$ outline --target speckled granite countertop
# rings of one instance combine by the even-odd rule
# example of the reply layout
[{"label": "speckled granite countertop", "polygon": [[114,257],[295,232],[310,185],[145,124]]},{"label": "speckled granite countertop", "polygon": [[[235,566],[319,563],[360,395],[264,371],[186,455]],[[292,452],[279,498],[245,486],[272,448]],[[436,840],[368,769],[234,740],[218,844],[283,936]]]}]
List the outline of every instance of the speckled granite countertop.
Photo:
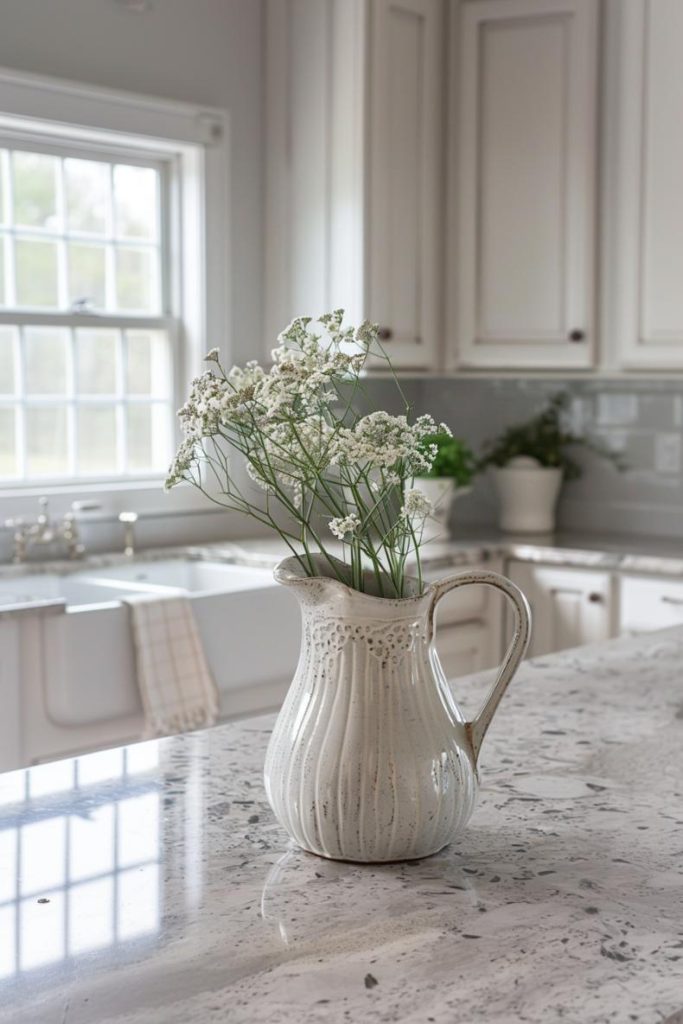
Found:
[{"label": "speckled granite countertop", "polygon": [[[491,533],[487,534],[465,534],[458,539],[428,542],[422,549],[423,564],[428,568],[454,567],[480,563],[495,558],[500,558],[598,569],[683,577],[683,541],[621,536],[608,537],[588,534],[569,534],[516,536]],[[237,564],[270,567],[290,552],[279,539],[270,537],[214,544],[205,548],[192,549],[197,557],[220,558]]]},{"label": "speckled granite countertop", "polygon": [[[0,1021],[4,1024],[380,1024],[501,1024],[567,1022],[574,1024],[660,1024],[683,1007],[683,627],[638,638],[622,639],[525,663],[506,697],[483,748],[481,801],[462,839],[435,857],[416,863],[369,867],[327,862],[291,848],[265,802],[260,772],[272,718],[261,718],[0,776]],[[486,681],[479,677],[457,683],[467,709],[478,706]]]},{"label": "speckled granite countertop", "polygon": [[[489,533],[485,534],[465,534],[457,539],[429,542],[422,547],[423,564],[426,570],[448,569],[477,564],[500,558],[542,563],[683,578],[683,541],[621,536],[610,537],[588,534],[567,534],[518,536]],[[138,551],[132,559],[120,553],[95,554],[73,561],[56,561],[30,562],[19,565],[0,565],[0,581],[38,573],[106,575],[106,568],[134,562],[146,562],[178,558],[219,561],[231,564],[271,569],[291,552],[277,536],[271,536],[172,548],[154,548]],[[332,553],[344,557],[341,544],[333,543],[328,546]]]}]

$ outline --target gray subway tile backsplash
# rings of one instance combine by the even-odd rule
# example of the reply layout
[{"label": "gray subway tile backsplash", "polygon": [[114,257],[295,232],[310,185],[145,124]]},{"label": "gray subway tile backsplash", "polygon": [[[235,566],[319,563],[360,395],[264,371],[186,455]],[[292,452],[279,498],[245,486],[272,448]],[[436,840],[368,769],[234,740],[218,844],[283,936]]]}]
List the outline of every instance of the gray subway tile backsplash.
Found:
[{"label": "gray subway tile backsplash", "polygon": [[[590,451],[578,450],[576,456],[584,471],[582,478],[565,484],[558,509],[558,524],[562,529],[683,538],[683,382],[603,380],[560,382],[551,380],[478,378],[410,381],[407,390],[417,413],[429,412],[438,420],[443,420],[478,451],[486,440],[494,437],[505,427],[535,414],[550,395],[562,387],[572,394],[567,423],[572,431],[588,433],[623,453],[630,467],[622,473]],[[472,494],[464,497],[454,506],[454,526],[495,525],[497,514],[496,495],[487,474],[477,479]],[[390,381],[372,383],[371,394],[378,408],[394,387]]]}]

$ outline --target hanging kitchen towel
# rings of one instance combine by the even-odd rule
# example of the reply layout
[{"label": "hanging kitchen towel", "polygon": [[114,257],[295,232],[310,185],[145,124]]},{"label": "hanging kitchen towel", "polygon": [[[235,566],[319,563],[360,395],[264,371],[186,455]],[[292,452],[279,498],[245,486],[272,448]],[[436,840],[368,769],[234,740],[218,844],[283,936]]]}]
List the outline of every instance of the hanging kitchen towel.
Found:
[{"label": "hanging kitchen towel", "polygon": [[190,730],[214,724],[218,715],[219,703],[218,691],[209,669],[190,603],[185,596],[163,596],[143,594],[124,598],[131,614],[136,657],[138,684],[146,721],[145,737],[153,737]]}]

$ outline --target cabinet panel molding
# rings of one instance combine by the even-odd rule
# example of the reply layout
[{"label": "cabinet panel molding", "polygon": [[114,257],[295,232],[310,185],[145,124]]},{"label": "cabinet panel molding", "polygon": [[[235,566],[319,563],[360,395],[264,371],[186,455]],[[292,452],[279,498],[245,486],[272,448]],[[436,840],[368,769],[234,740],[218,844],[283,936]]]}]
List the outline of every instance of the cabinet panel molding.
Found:
[{"label": "cabinet panel molding", "polygon": [[458,46],[459,58],[453,61],[457,104],[457,146],[451,160],[451,202],[456,207],[455,231],[451,220],[447,289],[451,346],[457,337],[459,353],[451,352],[451,365],[511,368],[589,368],[594,359],[594,221],[597,82],[598,5],[580,0],[480,0],[462,3],[451,46]]},{"label": "cabinet panel molding", "polygon": [[279,331],[296,315],[316,315],[343,306],[350,322],[360,322],[365,315],[366,233],[364,197],[366,185],[365,154],[366,112],[367,9],[365,0],[265,0],[266,129],[265,222],[265,347],[268,354]]},{"label": "cabinet panel molding", "polygon": [[440,246],[442,197],[442,96],[443,0],[372,0],[370,87],[369,281],[367,294],[369,317],[387,329],[386,348],[396,366],[403,368],[429,368],[435,365],[439,344]]},{"label": "cabinet panel molding", "polygon": [[683,118],[683,78],[680,72],[683,41],[683,4],[678,0],[631,0],[608,7],[616,57],[615,86],[608,107],[615,124],[613,143],[606,156],[610,187],[605,188],[607,227],[604,259],[607,287],[607,328],[613,352],[624,367],[659,369],[683,367],[683,196],[680,171],[683,164],[683,139],[680,128]]}]

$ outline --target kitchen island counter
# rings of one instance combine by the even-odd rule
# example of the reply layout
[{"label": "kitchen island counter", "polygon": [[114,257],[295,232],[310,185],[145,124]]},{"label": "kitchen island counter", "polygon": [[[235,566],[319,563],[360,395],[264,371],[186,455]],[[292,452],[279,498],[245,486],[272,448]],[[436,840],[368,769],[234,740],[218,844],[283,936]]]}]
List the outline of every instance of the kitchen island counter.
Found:
[{"label": "kitchen island counter", "polygon": [[[302,1024],[399,1022],[444,1024],[662,1022],[683,1008],[683,627],[664,632],[617,640],[524,663],[505,698],[483,748],[481,800],[465,833],[440,855],[418,862],[371,867],[329,862],[293,849],[272,816],[263,793],[261,768],[273,717],[263,717],[0,776],[0,1023],[5,1024]],[[478,677],[458,682],[458,694],[468,711],[477,708],[488,680]]]}]

